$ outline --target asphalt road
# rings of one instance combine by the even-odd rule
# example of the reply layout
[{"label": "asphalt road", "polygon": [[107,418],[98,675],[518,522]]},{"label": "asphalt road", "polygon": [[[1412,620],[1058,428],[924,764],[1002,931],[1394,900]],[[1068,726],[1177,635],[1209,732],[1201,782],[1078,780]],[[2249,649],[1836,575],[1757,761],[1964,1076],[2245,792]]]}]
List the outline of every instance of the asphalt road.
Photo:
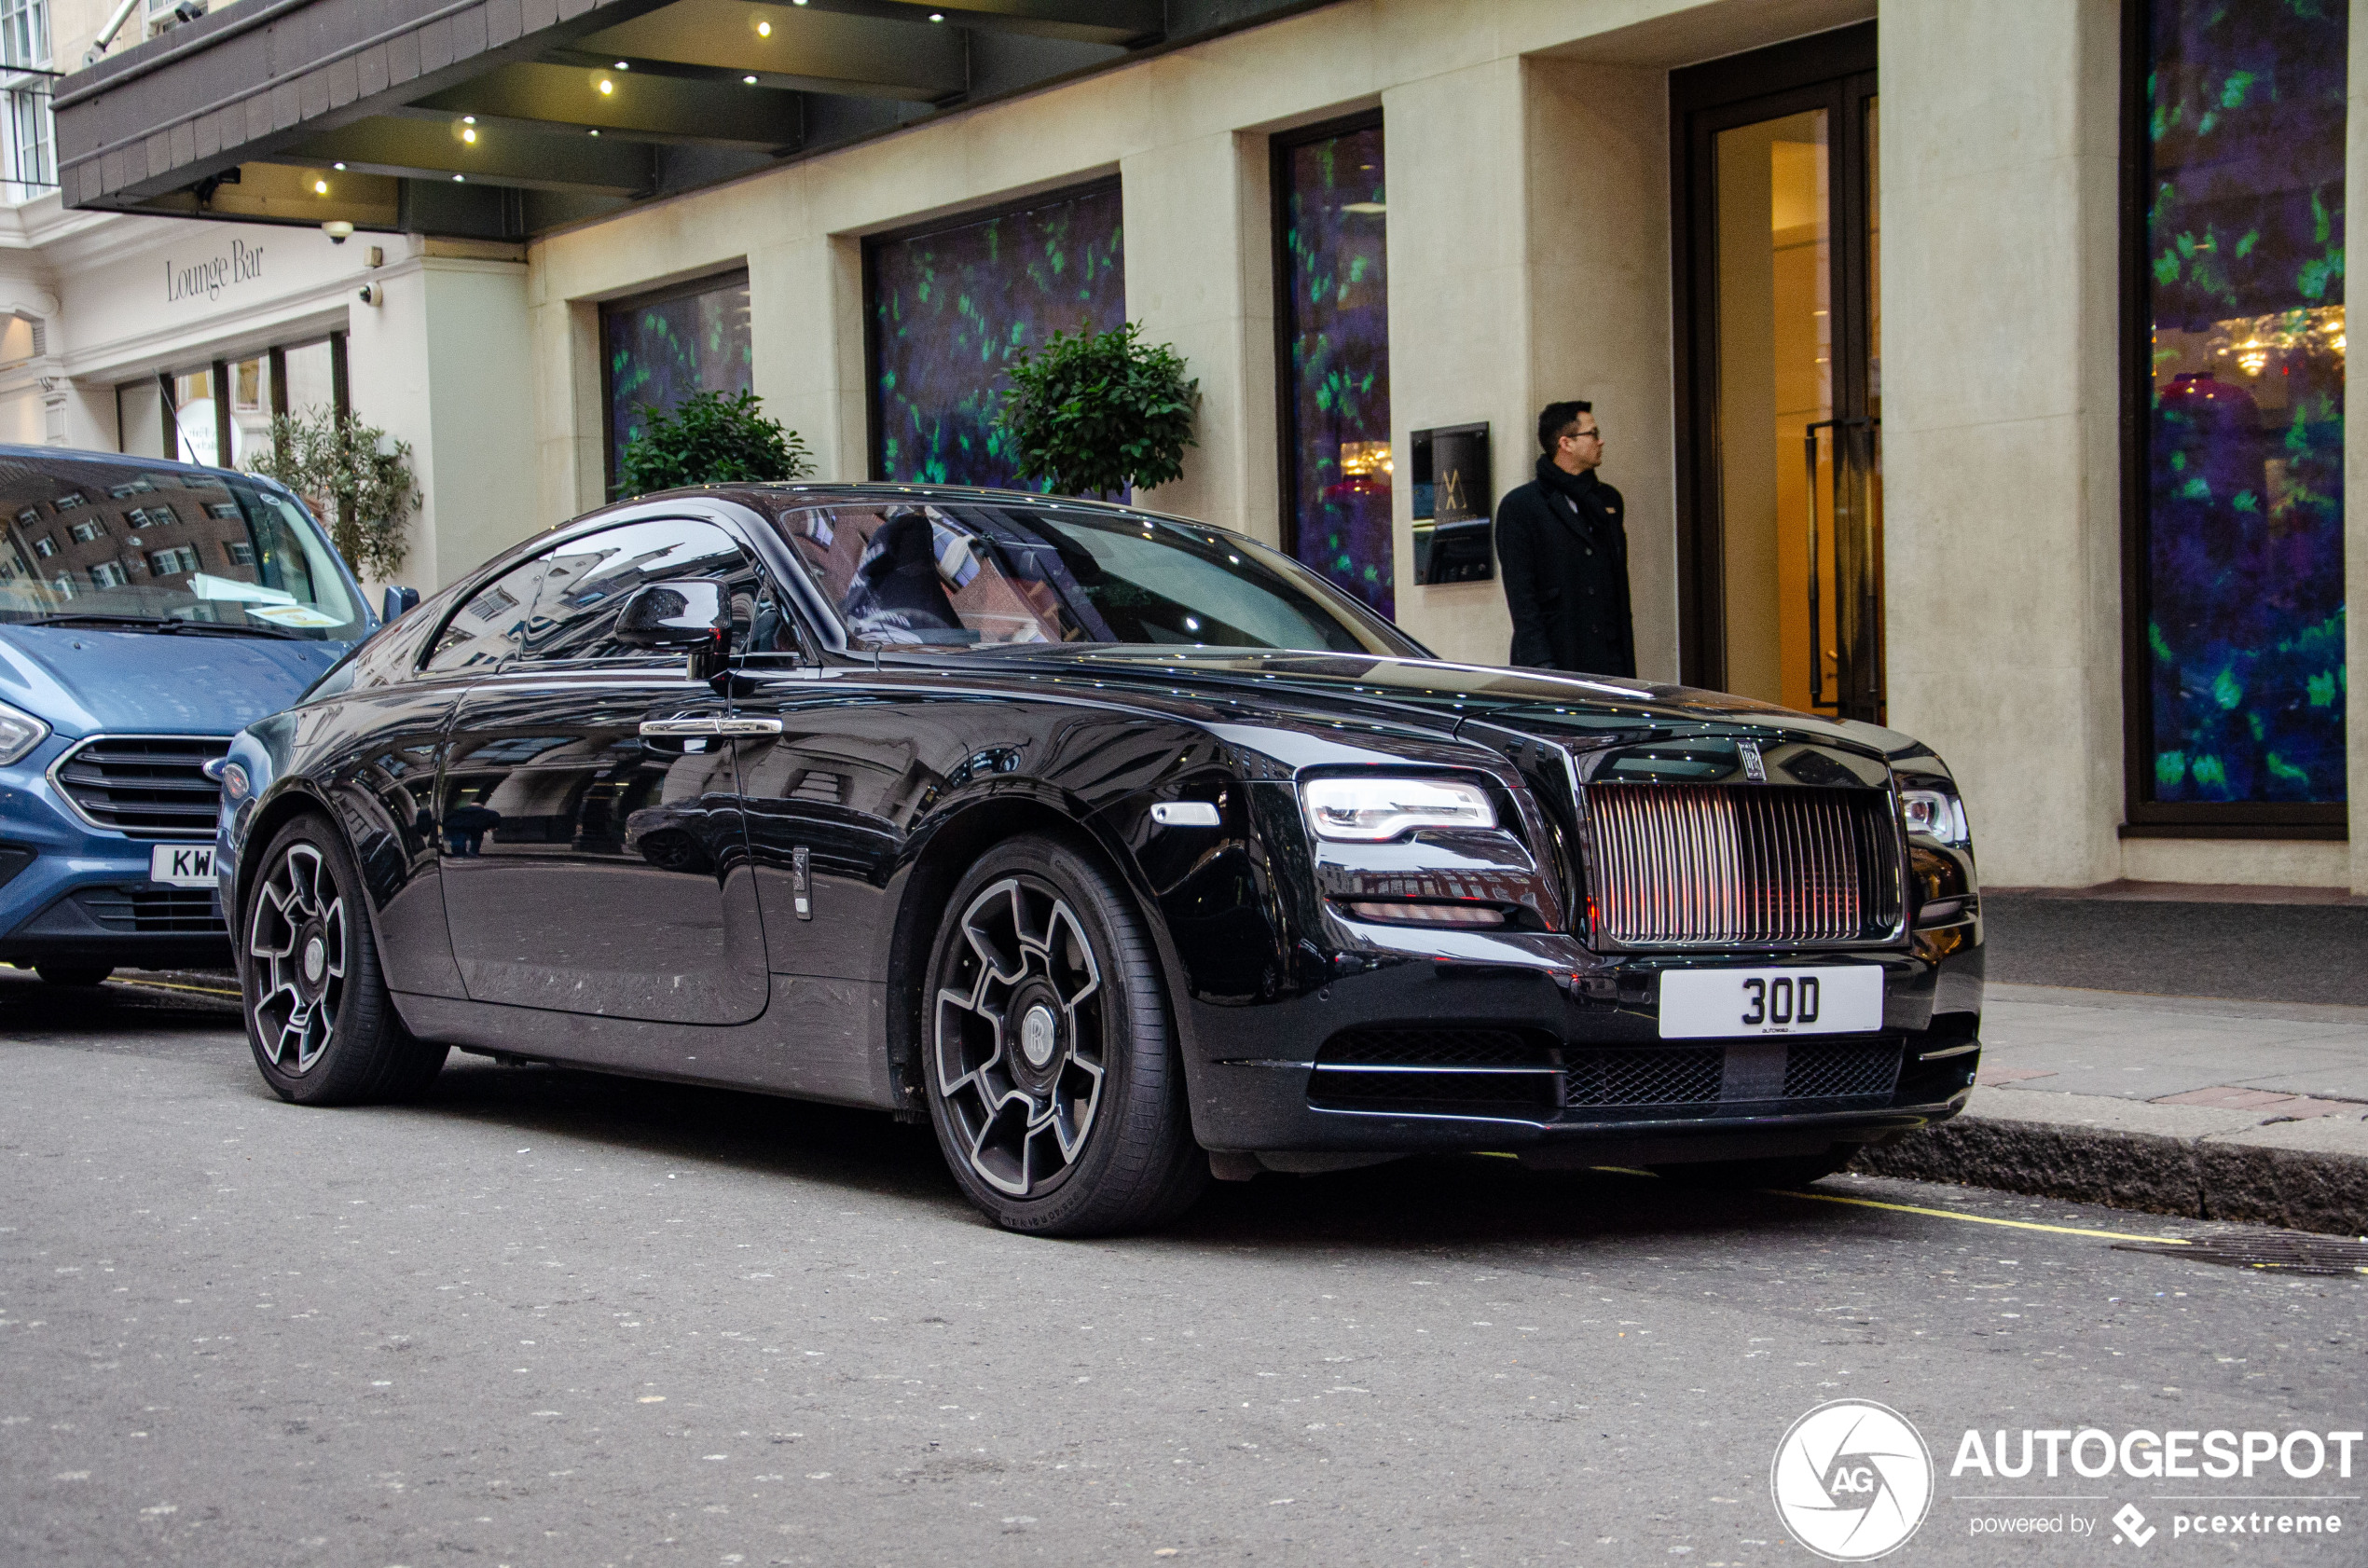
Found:
[{"label": "asphalt road", "polygon": [[[429,1104],[398,1109],[299,1110],[266,1093],[229,1013],[205,996],[122,988],[71,998],[0,970],[0,1561],[323,1565],[1330,1563],[1812,1564],[1770,1501],[1770,1459],[1788,1426],[1824,1400],[1872,1398],[1914,1422],[1940,1468],[1929,1518],[1893,1562],[2127,1561],[2109,1515],[2134,1500],[2158,1532],[2141,1560],[2356,1564],[2368,1520],[2361,1479],[1995,1481],[1948,1473],[1965,1428],[2339,1429],[2368,1425],[2368,1278],[2289,1276],[2117,1250],[2100,1237],[1976,1222],[1974,1216],[2141,1236],[2213,1228],[1964,1190],[1846,1177],[1821,1191],[1951,1215],[1767,1195],[1700,1197],[1627,1174],[1543,1175],[1487,1157],[1223,1187],[1171,1233],[1090,1245],[1024,1240],[990,1230],[960,1201],[924,1132],[860,1114],[455,1057]],[[2201,1507],[2338,1514],[2341,1537],[2174,1537],[2172,1513]],[[1985,1517],[2086,1520],[2094,1533],[2003,1541],[1971,1534]],[[2279,1501],[2166,1502],[2163,1493]]]}]

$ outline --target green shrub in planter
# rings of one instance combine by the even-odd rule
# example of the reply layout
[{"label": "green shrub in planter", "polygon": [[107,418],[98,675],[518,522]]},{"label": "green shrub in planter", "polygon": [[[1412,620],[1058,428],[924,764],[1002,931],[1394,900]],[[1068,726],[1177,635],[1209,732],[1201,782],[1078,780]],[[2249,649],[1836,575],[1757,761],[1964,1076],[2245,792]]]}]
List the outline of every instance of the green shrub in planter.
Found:
[{"label": "green shrub in planter", "polygon": [[1055,334],[1040,350],[1022,352],[1007,370],[1012,386],[999,402],[996,419],[1022,474],[1071,495],[1108,495],[1132,487],[1151,488],[1179,478],[1184,449],[1197,445],[1191,431],[1198,400],[1198,380],[1187,377],[1185,360],[1169,345],[1148,346],[1139,342],[1139,323],[1128,323],[1103,333]]},{"label": "green shrub in planter", "polygon": [[619,497],[631,497],[668,489],[725,483],[792,480],[811,475],[814,467],[801,436],[761,414],[759,399],[750,391],[728,396],[701,391],[670,413],[645,404],[643,427],[632,437],[621,458],[615,491]]},{"label": "green shrub in planter", "polygon": [[357,575],[384,582],[398,574],[407,556],[406,520],[421,499],[409,464],[412,447],[350,414],[339,416],[325,406],[272,418],[270,447],[245,459],[248,470],[278,481],[304,499],[317,517],[328,525],[336,548]]}]

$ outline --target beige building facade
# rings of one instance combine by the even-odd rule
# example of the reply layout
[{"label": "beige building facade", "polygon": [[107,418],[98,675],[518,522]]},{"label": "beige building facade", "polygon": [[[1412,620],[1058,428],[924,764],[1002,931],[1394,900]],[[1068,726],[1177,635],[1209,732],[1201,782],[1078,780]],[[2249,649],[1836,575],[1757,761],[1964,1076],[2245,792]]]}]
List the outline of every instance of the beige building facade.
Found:
[{"label": "beige building facade", "polygon": [[[47,361],[0,392],[11,439],[126,446],[116,385],[179,367],[173,352],[247,353],[285,326],[342,333],[353,407],[414,445],[426,493],[412,575],[430,587],[608,494],[619,408],[608,330],[615,304],[745,275],[744,381],[809,447],[823,479],[882,474],[878,242],[1114,179],[1122,207],[1123,316],[1186,356],[1202,399],[1183,477],[1137,500],[1293,547],[1291,367],[1281,148],[1312,127],[1380,126],[1386,150],[1386,273],[1388,601],[1397,621],[1448,660],[1501,663],[1511,633],[1500,581],[1422,581],[1411,461],[1419,432],[1486,423],[1494,455],[1490,500],[1527,479],[1539,406],[1587,398],[1608,436],[1604,475],[1623,491],[1639,674],[1658,681],[1716,675],[1777,701],[1863,681],[1868,710],[1939,750],[1962,781],[1990,882],[2071,887],[2123,880],[2368,888],[2344,810],[2159,813],[2132,777],[2172,745],[2132,738],[2131,503],[2131,274],[2130,51],[2156,46],[2124,0],[2000,0],[1981,7],[1803,0],[1336,0],[929,116],[654,199],[549,199],[514,239],[365,231],[336,247],[314,228],[55,210],[39,222],[111,226],[107,241],[29,240],[20,314],[48,316]],[[291,256],[282,319],[150,345],[124,316],[144,257],[232,232]],[[2368,498],[2335,496],[2351,577],[2368,570]],[[2368,799],[2368,733],[2355,728],[2347,753],[2351,797]],[[1746,369],[1769,382],[1768,408],[1738,402]],[[107,194],[69,175],[66,199],[103,206]],[[1815,581],[1825,620],[1804,620],[1795,601]],[[1734,520],[1756,506],[1771,519],[1760,535]]]}]

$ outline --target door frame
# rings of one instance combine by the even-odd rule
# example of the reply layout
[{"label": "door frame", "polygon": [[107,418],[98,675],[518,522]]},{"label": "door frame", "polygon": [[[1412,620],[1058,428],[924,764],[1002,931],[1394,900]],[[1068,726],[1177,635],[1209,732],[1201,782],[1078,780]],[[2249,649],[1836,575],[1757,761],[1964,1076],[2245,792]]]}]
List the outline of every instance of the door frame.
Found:
[{"label": "door frame", "polygon": [[1867,196],[1865,181],[1842,176],[1865,165],[1864,103],[1876,92],[1877,22],[1867,21],[1672,72],[1670,131],[1678,572],[1680,680],[1689,685],[1723,690],[1726,681],[1724,538],[1719,481],[1714,138],[1718,131],[1810,109],[1828,109],[1833,214],[1833,392],[1836,416],[1866,407],[1870,284]]}]

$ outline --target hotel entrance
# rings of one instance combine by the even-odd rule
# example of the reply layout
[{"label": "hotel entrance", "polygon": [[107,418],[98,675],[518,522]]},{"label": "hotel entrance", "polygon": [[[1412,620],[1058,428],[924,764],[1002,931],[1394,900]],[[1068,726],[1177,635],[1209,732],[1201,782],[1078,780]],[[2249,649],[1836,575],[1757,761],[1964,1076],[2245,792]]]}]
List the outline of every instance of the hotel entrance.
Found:
[{"label": "hotel entrance", "polygon": [[1685,681],[1802,709],[1880,722],[1884,716],[1878,178],[1874,24],[1870,23],[1679,72],[1673,76],[1673,172],[1679,197],[1681,660]]}]

